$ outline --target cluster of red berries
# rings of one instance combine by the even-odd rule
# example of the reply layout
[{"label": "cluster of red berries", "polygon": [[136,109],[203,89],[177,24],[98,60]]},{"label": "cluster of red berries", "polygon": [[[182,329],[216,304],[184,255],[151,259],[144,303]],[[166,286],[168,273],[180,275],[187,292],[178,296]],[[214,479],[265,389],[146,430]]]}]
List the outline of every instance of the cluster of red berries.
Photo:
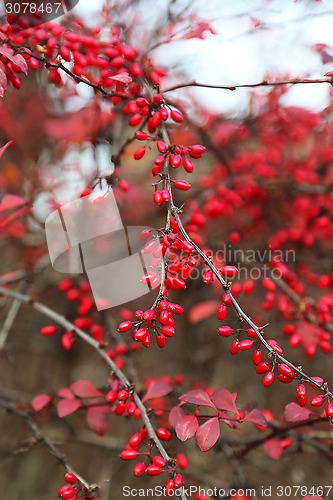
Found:
[{"label": "cluster of red berries", "polygon": [[77,482],[77,478],[75,474],[71,472],[66,472],[64,476],[64,480],[68,483],[60,487],[58,491],[58,495],[61,499],[62,500],[74,500],[79,497],[77,496],[80,492],[81,488],[78,486],[74,486]]},{"label": "cluster of red berries", "polygon": [[[187,460],[185,456],[181,454],[178,455],[176,459],[172,459],[168,462],[160,455],[152,455],[153,446],[148,442],[148,451],[143,452],[139,452],[137,448],[147,440],[148,435],[146,430],[144,427],[131,436],[127,444],[119,456],[124,460],[134,460],[140,456],[144,456],[144,460],[137,462],[133,468],[133,472],[134,476],[139,477],[143,476],[145,473],[150,476],[156,476],[165,473],[171,474],[173,478],[167,480],[164,486],[166,496],[170,496],[175,489],[179,489],[183,484],[183,479],[181,474],[174,472],[177,465],[181,468],[187,468]],[[169,441],[171,438],[171,434],[169,430],[162,427],[156,428],[156,434],[161,441]]]},{"label": "cluster of red berries", "polygon": [[132,339],[137,342],[141,343],[144,347],[148,347],[151,342],[151,334],[155,335],[156,344],[161,348],[165,347],[167,338],[175,336],[175,320],[172,315],[179,315],[183,313],[183,309],[179,304],[170,302],[165,299],[163,299],[157,303],[155,310],[149,309],[145,311],[139,310],[135,311],[133,320],[122,321],[118,326],[119,332],[124,333],[132,330]]}]

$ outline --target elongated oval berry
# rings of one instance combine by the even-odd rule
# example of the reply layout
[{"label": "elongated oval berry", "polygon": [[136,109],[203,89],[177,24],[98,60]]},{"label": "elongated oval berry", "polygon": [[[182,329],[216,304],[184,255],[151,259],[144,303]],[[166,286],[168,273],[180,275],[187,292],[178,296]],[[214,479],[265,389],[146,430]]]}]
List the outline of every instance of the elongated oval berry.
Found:
[{"label": "elongated oval berry", "polygon": [[229,337],[232,334],[233,330],[230,326],[225,325],[218,327],[218,334],[225,337]]},{"label": "elongated oval berry", "polygon": [[165,466],[166,462],[166,461],[162,456],[158,455],[157,455],[153,457],[152,460],[155,465],[162,468],[163,467]]},{"label": "elongated oval berry", "polygon": [[310,402],[311,405],[315,407],[319,407],[323,405],[326,399],[326,397],[322,395],[318,395],[318,396],[313,397]]},{"label": "elongated oval berry", "polygon": [[181,243],[182,249],[189,253],[190,253],[194,251],[194,247],[192,243],[186,240],[183,240]]},{"label": "elongated oval berry", "polygon": [[184,180],[179,179],[175,181],[174,180],[174,185],[176,188],[180,190],[185,191],[189,190],[191,187],[190,183]]},{"label": "elongated oval berry", "polygon": [[48,336],[52,335],[56,332],[57,328],[53,325],[47,325],[43,327],[42,327],[40,331],[40,334],[44,336]]},{"label": "elongated oval berry", "polygon": [[298,384],[296,387],[296,395],[298,402],[299,405],[301,406],[305,406],[307,401],[307,390],[304,384]]},{"label": "elongated oval berry", "polygon": [[292,378],[294,378],[295,374],[294,370],[290,367],[284,363],[280,363],[282,364],[278,364],[278,370],[279,372],[287,377]]},{"label": "elongated oval berry", "polygon": [[173,480],[174,482],[174,484],[176,488],[180,488],[183,484],[183,479],[182,475],[178,473],[179,474],[176,474]]},{"label": "elongated oval berry", "polygon": [[156,335],[156,343],[159,348],[164,348],[166,344],[166,336],[161,333],[158,335]]},{"label": "elongated oval berry", "polygon": [[129,331],[133,326],[133,323],[130,321],[124,321],[118,325],[118,331],[122,333]]},{"label": "elongated oval berry", "polygon": [[139,130],[135,132],[135,138],[140,141],[144,141],[145,140],[149,138],[147,137],[149,137],[147,133],[141,130]]},{"label": "elongated oval berry", "polygon": [[325,408],[325,412],[326,416],[332,419],[333,417],[333,405],[332,403],[328,403]]},{"label": "elongated oval berry", "polygon": [[129,444],[132,448],[136,448],[142,441],[142,436],[140,432],[135,432],[131,437],[128,442]]},{"label": "elongated oval berry", "polygon": [[257,339],[258,338],[257,334],[253,328],[249,328],[247,331],[248,338],[249,337],[253,339]]},{"label": "elongated oval berry", "polygon": [[260,349],[258,349],[254,351],[252,355],[252,360],[255,365],[259,365],[260,362],[261,364],[262,358],[262,353]]},{"label": "elongated oval berry", "polygon": [[227,307],[223,304],[222,304],[218,307],[217,312],[217,316],[220,321],[224,320],[226,318],[227,314]]},{"label": "elongated oval berry", "polygon": [[257,365],[256,369],[256,373],[259,374],[263,374],[269,371],[270,369],[270,365],[266,362],[261,362]]},{"label": "elongated oval berry", "polygon": [[65,473],[64,476],[65,481],[69,483],[75,483],[77,480],[77,478],[75,474],[69,471]]},{"label": "elongated oval berry", "polygon": [[164,491],[166,496],[173,496],[174,494],[174,490],[175,488],[173,479],[168,479],[165,483],[164,487]]},{"label": "elongated oval berry", "polygon": [[282,355],[283,353],[283,351],[279,344],[278,344],[276,340],[272,339],[268,339],[267,342],[270,346],[277,354]]},{"label": "elongated oval berry", "polygon": [[280,373],[279,372],[277,379],[278,377],[278,380],[282,383],[283,383],[287,384],[292,382],[293,380],[294,379],[287,376]]},{"label": "elongated oval berry", "polygon": [[153,200],[156,205],[159,206],[163,204],[163,197],[161,192],[157,191],[155,191],[153,195]]},{"label": "elongated oval berry", "polygon": [[167,189],[163,189],[161,192],[163,202],[170,202],[171,200],[171,195],[169,190]]},{"label": "elongated oval berry", "polygon": [[170,431],[168,429],[161,427],[156,430],[156,434],[159,438],[160,439],[164,441],[168,441],[170,440],[172,435]]},{"label": "elongated oval berry", "polygon": [[163,153],[162,154],[166,152],[167,150],[167,146],[163,140],[158,140],[156,143],[156,147],[159,153]]},{"label": "elongated oval berry", "polygon": [[194,165],[193,161],[189,158],[185,158],[183,162],[183,166],[185,171],[189,173],[192,173],[194,169]]},{"label": "elongated oval berry", "polygon": [[146,469],[146,473],[151,476],[155,476],[160,474],[162,473],[162,469],[156,465],[154,464],[150,464]]},{"label": "elongated oval berry", "polygon": [[170,163],[172,167],[177,168],[181,165],[182,161],[182,159],[181,155],[177,154],[175,155],[170,155],[169,160]]},{"label": "elongated oval berry", "polygon": [[190,155],[195,157],[200,156],[204,153],[206,148],[203,145],[197,144],[190,146]]},{"label": "elongated oval berry", "polygon": [[172,109],[170,113],[172,120],[178,123],[180,123],[184,120],[184,116],[183,115],[180,111]]},{"label": "elongated oval berry", "polygon": [[63,500],[74,500],[75,496],[75,490],[73,487],[66,484],[67,485],[62,486],[58,491],[58,496]]},{"label": "elongated oval berry", "polygon": [[145,146],[143,146],[139,148],[134,152],[134,156],[133,154],[135,160],[139,160],[142,159],[146,152],[146,150]]},{"label": "elongated oval berry", "polygon": [[139,477],[140,477],[145,473],[146,469],[146,465],[142,462],[139,462],[134,466],[133,471],[134,476]]},{"label": "elongated oval berry", "polygon": [[233,341],[230,346],[230,352],[232,355],[236,355],[239,351],[240,350],[239,346],[239,342],[237,339]]},{"label": "elongated oval berry", "polygon": [[131,460],[137,458],[138,455],[138,451],[135,449],[124,449],[120,454],[120,458],[121,458],[124,460]]},{"label": "elongated oval berry", "polygon": [[253,341],[249,339],[244,339],[246,340],[241,340],[239,343],[239,349],[242,350],[242,351],[251,349],[253,346]]},{"label": "elongated oval berry", "polygon": [[266,373],[265,374],[262,380],[263,385],[266,387],[270,386],[273,382],[275,377],[274,373],[271,371]]},{"label": "elongated oval berry", "polygon": [[222,275],[228,278],[234,278],[237,273],[238,273],[238,269],[234,266],[228,265],[224,266],[223,266],[220,271]]}]

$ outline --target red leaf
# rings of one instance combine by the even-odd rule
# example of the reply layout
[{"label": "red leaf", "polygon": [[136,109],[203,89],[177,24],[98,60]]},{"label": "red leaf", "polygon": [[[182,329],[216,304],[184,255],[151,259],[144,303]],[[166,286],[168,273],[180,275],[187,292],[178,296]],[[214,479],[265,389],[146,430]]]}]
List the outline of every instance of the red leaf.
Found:
[{"label": "red leaf", "polygon": [[202,406],[207,406],[216,409],[215,405],[214,404],[207,394],[207,393],[202,390],[193,390],[186,393],[179,397],[180,400],[189,403]]},{"label": "red leaf", "polygon": [[177,424],[178,419],[181,419],[186,413],[178,406],[176,406],[172,408],[169,415],[169,422],[172,427],[175,428]]},{"label": "red leaf", "polygon": [[142,403],[150,399],[152,399],[162,397],[168,394],[172,391],[172,387],[168,384],[164,382],[161,380],[154,380],[149,386],[147,391],[145,395],[142,399]]},{"label": "red leaf", "polygon": [[14,52],[12,49],[2,46],[0,46],[0,53],[4,55],[6,57],[12,62],[19,67],[26,77],[27,75],[27,65],[26,61],[21,54],[14,54]]},{"label": "red leaf", "polygon": [[77,399],[62,399],[57,405],[57,410],[59,418],[62,418],[74,412],[81,406],[81,402]]},{"label": "red leaf", "polygon": [[32,408],[36,411],[39,411],[46,407],[50,402],[52,398],[48,395],[44,394],[40,394],[40,395],[35,396],[31,402],[31,404]]},{"label": "red leaf", "polygon": [[277,460],[280,458],[283,450],[282,449],[281,442],[275,439],[270,439],[264,442],[264,448],[266,452],[272,459]]},{"label": "red leaf", "polygon": [[213,300],[201,302],[193,306],[190,310],[188,314],[188,318],[191,324],[195,324],[200,322],[214,314],[216,310],[220,303],[219,301]]},{"label": "red leaf", "polygon": [[302,500],[324,500],[323,497],[316,495],[308,495],[304,497],[303,496]]},{"label": "red leaf", "polygon": [[185,415],[182,419],[177,422],[175,429],[176,434],[178,438],[179,439],[184,442],[185,441],[193,437],[196,433],[198,429],[199,424],[197,418],[193,415]]},{"label": "red leaf", "polygon": [[5,72],[3,63],[0,62],[0,97],[3,97],[4,94],[7,89],[7,77]]},{"label": "red leaf", "polygon": [[250,411],[243,420],[243,422],[249,422],[253,423],[257,425],[263,426],[267,426],[267,422],[263,414],[260,410],[256,409],[254,409]]},{"label": "red leaf", "polygon": [[291,422],[297,422],[305,420],[307,420],[309,417],[313,412],[312,411],[307,409],[300,406],[296,403],[293,402],[286,405],[284,415],[286,421]]},{"label": "red leaf", "polygon": [[11,223],[16,219],[28,213],[32,210],[32,207],[31,206],[27,206],[16,211],[9,216],[2,220],[0,224],[0,227],[3,227]]},{"label": "red leaf", "polygon": [[199,447],[201,451],[205,452],[212,448],[217,441],[220,435],[220,427],[219,422],[217,417],[213,417],[207,421],[199,427],[196,433],[196,440]]},{"label": "red leaf", "polygon": [[230,411],[234,413],[238,414],[238,410],[235,404],[235,396],[234,396],[226,389],[221,388],[216,391],[212,394],[211,399],[213,401],[217,408],[224,410]]},{"label": "red leaf", "polygon": [[[5,145],[0,148],[0,159],[2,156],[5,152],[7,148],[11,146],[14,142],[14,141],[10,140],[12,141],[8,141]],[[9,196],[11,196],[19,198],[21,198],[16,195],[7,195],[4,197]],[[0,81],[1,85],[3,84]],[[21,199],[23,199],[22,197]]]},{"label": "red leaf", "polygon": [[86,380],[76,380],[70,387],[73,393],[77,396],[81,398],[91,398],[103,396],[103,394],[99,391],[96,388],[90,381]]},{"label": "red leaf", "polygon": [[132,81],[132,79],[126,71],[125,73],[121,73],[110,77],[108,78],[112,80],[118,81],[125,84],[130,84]]},{"label": "red leaf", "polygon": [[63,398],[66,399],[75,399],[75,398],[73,394],[70,390],[71,389],[65,388],[60,388],[58,391],[58,396]]},{"label": "red leaf", "polygon": [[88,427],[94,432],[99,435],[103,435],[107,432],[108,426],[106,418],[106,414],[111,412],[111,408],[105,407],[89,407],[87,411],[86,418]]}]

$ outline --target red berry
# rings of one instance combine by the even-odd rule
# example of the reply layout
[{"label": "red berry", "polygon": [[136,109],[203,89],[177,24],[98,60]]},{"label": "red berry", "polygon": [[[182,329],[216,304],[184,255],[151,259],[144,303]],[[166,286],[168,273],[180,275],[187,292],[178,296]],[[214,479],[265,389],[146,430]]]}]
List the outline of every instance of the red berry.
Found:
[{"label": "red berry", "polygon": [[190,152],[189,154],[193,157],[200,157],[205,151],[205,147],[201,145],[197,144],[190,146]]},{"label": "red berry", "polygon": [[105,395],[105,399],[110,403],[112,403],[117,399],[117,395],[118,395],[117,391],[112,389]]},{"label": "red berry", "polygon": [[295,373],[293,369],[287,365],[283,363],[279,364],[278,365],[278,371],[282,374],[286,376],[286,377],[293,378],[295,377]]},{"label": "red berry", "polygon": [[333,405],[332,403],[328,403],[325,408],[325,410],[326,416],[332,419],[333,417]]},{"label": "red berry", "polygon": [[178,467],[183,470],[187,468],[188,464],[188,461],[186,455],[182,453],[178,453],[176,457]]},{"label": "red berry", "polygon": [[227,312],[227,307],[223,304],[221,304],[218,308],[217,312],[217,316],[220,321],[224,320],[226,318]]},{"label": "red berry", "polygon": [[270,369],[270,365],[266,362],[262,362],[258,364],[256,368],[256,373],[259,374],[263,374],[269,371]]},{"label": "red berry", "polygon": [[262,381],[263,385],[267,387],[271,385],[273,382],[275,377],[273,372],[271,371],[267,373],[266,373],[263,378]]},{"label": "red berry", "polygon": [[174,482],[174,484],[176,488],[180,488],[183,484],[183,478],[181,474],[176,474],[173,480]]},{"label": "red berry", "polygon": [[139,148],[134,152],[134,159],[139,160],[144,156],[146,152],[146,148],[143,146]]},{"label": "red berry", "polygon": [[326,399],[325,396],[321,395],[320,395],[313,397],[310,402],[312,406],[317,407],[319,407],[323,405]]},{"label": "red berry", "polygon": [[253,346],[253,341],[249,339],[244,339],[246,340],[241,340],[239,343],[239,349],[245,351],[243,350],[248,350],[252,348]]},{"label": "red berry", "polygon": [[169,190],[167,189],[163,189],[161,193],[162,195],[163,202],[170,202],[171,198],[171,195]]},{"label": "red berry", "polygon": [[155,191],[153,195],[153,200],[156,205],[159,206],[163,204],[163,197],[161,192],[157,191]]},{"label": "red berry", "polygon": [[233,330],[230,326],[224,325],[225,326],[220,326],[218,329],[218,334],[225,337],[229,337],[232,334]]},{"label": "red berry", "polygon": [[134,476],[139,477],[140,477],[145,473],[146,469],[146,465],[142,462],[139,462],[134,466],[133,471]]},{"label": "red berry", "polygon": [[223,266],[221,270],[220,271],[222,275],[228,278],[234,278],[237,273],[238,273],[238,269],[234,266],[226,265],[228,266]]},{"label": "red berry", "polygon": [[58,496],[63,500],[69,500],[74,499],[75,495],[75,489],[71,486],[67,485],[63,485],[58,491]]},{"label": "red berry", "polygon": [[230,348],[230,352],[233,356],[234,355],[238,353],[240,349],[239,346],[239,341],[237,340],[235,340],[231,343]]},{"label": "red berry", "polygon": [[171,438],[171,433],[168,429],[164,428],[161,427],[156,430],[156,434],[161,440],[165,441],[169,441]]},{"label": "red berry", "polygon": [[137,458],[138,455],[138,451],[135,449],[124,449],[120,454],[120,458],[121,458],[124,460],[131,460]]},{"label": "red berry", "polygon": [[155,476],[160,474],[162,473],[162,469],[159,467],[153,464],[149,464],[146,470],[146,473],[151,476]]},{"label": "red berry", "polygon": [[255,365],[259,365],[261,363],[262,359],[262,353],[260,349],[258,349],[254,351],[252,355],[252,360]]},{"label": "red berry", "polygon": [[40,331],[40,334],[44,336],[48,336],[52,335],[56,332],[57,328],[53,325],[49,325],[42,327]]},{"label": "red berry", "polygon": [[179,179],[174,182],[174,185],[177,189],[185,191],[189,190],[191,187],[190,183],[184,180]]},{"label": "red berry", "polygon": [[152,460],[155,465],[161,468],[165,466],[166,462],[166,461],[162,456],[158,455],[155,455]]},{"label": "red berry", "polygon": [[156,147],[159,153],[163,153],[162,154],[166,152],[167,150],[167,146],[164,141],[160,140],[159,139],[156,143]]},{"label": "red berry", "polygon": [[194,165],[192,160],[189,158],[185,158],[183,162],[183,166],[185,171],[189,173],[192,173],[194,169]]},{"label": "red berry", "polygon": [[156,336],[156,343],[159,348],[164,348],[166,344],[166,339],[165,335],[161,334],[157,335]]},{"label": "red berry", "polygon": [[184,120],[184,116],[183,115],[180,111],[172,109],[170,113],[172,120],[178,123],[180,123]]},{"label": "red berry", "polygon": [[147,133],[141,130],[139,130],[135,132],[135,138],[140,141],[142,141],[148,139],[148,137],[149,137]]},{"label": "red berry", "polygon": [[296,388],[296,394],[299,406],[305,406],[307,401],[307,392],[306,387],[302,384],[298,384]]},{"label": "red berry", "polygon": [[118,325],[118,331],[122,333],[129,331],[133,326],[133,323],[130,321],[124,321]]},{"label": "red berry", "polygon": [[75,474],[71,472],[66,472],[64,476],[65,481],[67,481],[69,483],[75,483],[77,480],[77,478]]},{"label": "red berry", "polygon": [[165,495],[168,496],[173,496],[174,494],[174,489],[175,489],[174,485],[174,481],[172,479],[168,479],[170,480],[167,480],[164,486]]}]

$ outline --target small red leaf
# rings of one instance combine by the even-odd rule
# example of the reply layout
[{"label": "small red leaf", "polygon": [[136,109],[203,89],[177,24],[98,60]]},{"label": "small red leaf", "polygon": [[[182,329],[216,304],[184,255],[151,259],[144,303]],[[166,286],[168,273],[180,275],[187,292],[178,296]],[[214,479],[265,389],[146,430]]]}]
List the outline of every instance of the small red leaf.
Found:
[{"label": "small red leaf", "polygon": [[211,399],[213,401],[217,408],[224,410],[230,411],[236,414],[238,414],[238,410],[235,404],[235,396],[226,389],[221,388],[216,391],[212,394]]},{"label": "small red leaf", "polygon": [[169,422],[172,427],[175,428],[177,424],[177,421],[187,414],[178,406],[176,406],[172,408],[169,415]]},{"label": "small red leaf", "polygon": [[77,399],[62,399],[57,405],[57,410],[59,418],[61,418],[65,417],[70,414],[75,412],[81,405],[81,402]]},{"label": "small red leaf", "polygon": [[199,447],[201,451],[205,452],[212,448],[217,441],[220,435],[220,427],[219,422],[217,417],[213,417],[207,421],[199,427],[196,433],[196,440]]},{"label": "small red leaf", "polygon": [[106,418],[106,414],[111,412],[111,408],[100,406],[102,407],[89,407],[87,411],[86,418],[88,427],[94,432],[99,435],[103,435],[107,432],[108,426]]},{"label": "small red leaf", "polygon": [[60,388],[57,393],[59,397],[66,399],[75,399],[74,395],[73,394],[70,390],[71,389],[65,388]]},{"label": "small red leaf", "polygon": [[185,413],[185,416],[177,422],[175,429],[176,434],[178,438],[179,439],[184,442],[185,441],[191,438],[195,435],[197,431],[199,426],[197,418],[193,415],[186,415]]},{"label": "small red leaf", "polygon": [[220,303],[219,301],[213,300],[201,302],[195,305],[189,310],[188,317],[190,323],[195,324],[200,322],[214,314],[216,310]]},{"label": "small red leaf", "polygon": [[34,411],[39,411],[46,407],[50,402],[52,398],[48,395],[44,394],[40,394],[36,396],[35,396],[31,402],[31,405]]},{"label": "small red leaf", "polygon": [[[15,142],[11,140],[12,141],[8,141],[5,145],[0,148],[0,158],[1,158],[3,154],[4,154],[8,147],[9,147]],[[14,196],[18,198],[19,198],[18,196],[14,195],[8,195],[10,196]]]},{"label": "small red leaf", "polygon": [[73,393],[77,396],[81,398],[91,398],[103,396],[103,394],[99,391],[96,388],[90,381],[86,380],[76,380],[70,387]]},{"label": "small red leaf", "polygon": [[250,422],[257,425],[264,426],[264,427],[267,426],[267,422],[263,414],[260,410],[256,409],[254,409],[250,411],[243,420],[243,422]]},{"label": "small red leaf", "polygon": [[207,394],[207,393],[202,390],[193,390],[186,393],[179,397],[180,400],[189,403],[202,406],[207,406],[216,409],[215,405],[214,404]]},{"label": "small red leaf", "polygon": [[324,500],[324,498],[320,496],[316,495],[308,495],[304,497],[303,496],[302,500]]},{"label": "small red leaf", "polygon": [[285,408],[284,416],[286,421],[291,422],[297,422],[305,420],[307,420],[309,417],[313,412],[312,411],[307,409],[300,406],[296,403],[293,402],[288,404]]},{"label": "small red leaf", "polygon": [[264,442],[264,448],[266,452],[272,459],[277,460],[281,457],[283,449],[282,448],[281,442],[275,439],[270,439]]},{"label": "small red leaf", "polygon": [[109,79],[117,81],[126,84],[130,84],[132,81],[132,77],[131,79],[130,75],[126,72],[111,76],[110,75]]},{"label": "small red leaf", "polygon": [[[28,202],[23,198],[17,195],[11,194],[7,194],[1,199],[0,204],[0,211],[5,211],[15,209],[22,206],[22,205],[26,205]],[[0,157],[1,155],[1,150],[7,146],[8,145],[4,146],[0,149]]]},{"label": "small red leaf", "polygon": [[27,76],[27,65],[26,61],[22,55],[20,54],[15,54],[13,50],[9,48],[2,46],[0,46],[0,53],[6,57],[13,63],[20,68],[20,70],[25,74],[23,75]]},{"label": "small red leaf", "polygon": [[152,399],[162,397],[168,394],[172,391],[172,387],[168,384],[164,382],[161,380],[154,380],[149,386],[147,391],[145,395],[142,399],[142,403],[150,399]]}]

